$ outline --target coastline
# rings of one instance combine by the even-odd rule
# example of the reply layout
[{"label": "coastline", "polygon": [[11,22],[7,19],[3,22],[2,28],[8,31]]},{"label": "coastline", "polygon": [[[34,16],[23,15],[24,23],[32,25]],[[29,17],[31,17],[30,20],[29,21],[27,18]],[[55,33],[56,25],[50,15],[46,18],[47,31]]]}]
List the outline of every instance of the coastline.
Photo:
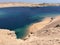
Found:
[{"label": "coastline", "polygon": [[30,33],[34,33],[39,30],[40,30],[52,21],[52,18],[51,20],[52,17],[45,17],[42,21],[35,23],[31,24],[28,29]]},{"label": "coastline", "polygon": [[[60,45],[60,16],[56,16],[54,17],[47,17],[42,20],[42,21],[36,23],[32,23],[34,24],[27,26],[29,25],[25,26],[29,28],[26,29],[28,30],[26,34],[28,35],[24,38],[22,39],[17,39],[17,37],[15,31],[11,31],[8,29],[0,29],[0,45]],[[23,7],[21,6],[26,7],[37,7],[50,6],[60,6],[60,4],[58,5],[53,4],[55,5],[50,4],[52,5],[46,5],[48,4],[44,5],[46,4],[42,5],[41,4],[37,5],[32,4],[34,5],[31,4],[28,4],[28,5],[24,3],[25,4],[21,3],[13,3],[15,4],[11,3],[3,3],[5,4],[1,3],[0,6],[0,8],[11,7],[17,7],[18,6]],[[15,30],[20,30],[21,29],[17,29]],[[22,29],[23,29],[23,28],[22,27]],[[19,32],[20,31],[18,31],[18,32]]]},{"label": "coastline", "polygon": [[[52,17],[48,17],[43,20],[44,21],[38,22],[38,23],[35,23],[37,27],[39,23],[41,25],[41,27],[43,27],[44,28],[43,30],[42,29],[40,29],[40,26],[38,27],[39,28],[39,30],[36,29],[37,31],[34,30],[36,32],[28,34],[28,36],[25,39],[17,39],[14,31],[11,31],[7,29],[0,29],[0,43],[1,45],[38,45],[39,44],[39,45],[48,44],[48,45],[53,45],[56,44],[56,45],[59,45],[60,43],[59,42],[60,42],[60,26],[55,27],[57,24],[60,24],[60,16],[57,16],[53,18],[53,20],[52,20]],[[49,28],[45,28],[45,27],[47,27],[48,24]],[[52,27],[49,26],[52,25]],[[55,24],[55,26],[53,26]],[[44,27],[43,25],[45,25]],[[53,23],[53,24],[52,23]],[[41,24],[42,24],[42,25]],[[52,43],[51,43],[52,42]]]},{"label": "coastline", "polygon": [[60,6],[60,3],[55,3],[57,4],[52,3],[52,4],[47,3],[35,4],[28,3],[16,2],[7,2],[9,3],[6,2],[4,3],[0,3],[0,8],[11,7],[41,7],[52,6]]}]

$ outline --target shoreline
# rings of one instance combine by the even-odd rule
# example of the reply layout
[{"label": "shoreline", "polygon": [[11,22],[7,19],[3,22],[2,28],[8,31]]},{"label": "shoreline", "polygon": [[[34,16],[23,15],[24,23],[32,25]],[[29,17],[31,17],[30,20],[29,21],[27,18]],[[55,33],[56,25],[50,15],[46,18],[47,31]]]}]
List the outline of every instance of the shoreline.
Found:
[{"label": "shoreline", "polygon": [[37,31],[41,29],[51,22],[52,22],[52,18],[51,20],[52,17],[45,17],[42,21],[35,23],[31,24],[28,29],[30,33],[35,33]]},{"label": "shoreline", "polygon": [[[60,24],[60,16],[57,16],[53,18],[53,20],[52,20],[52,17],[48,17],[44,19],[41,22],[35,23],[36,25],[35,26],[38,26],[39,30],[36,29],[38,31],[32,30],[35,31],[34,33],[30,33],[30,34],[28,34],[28,36],[27,35],[25,39],[18,39],[16,37],[15,31],[11,31],[7,29],[0,29],[0,45],[38,45],[39,44],[39,45],[45,45],[45,44],[48,44],[49,45],[51,44],[51,45],[54,45],[54,44],[59,45],[60,44],[60,25],[58,25],[57,27],[55,27],[57,24]],[[43,27],[44,28],[43,30],[40,29],[40,26],[38,26],[39,23],[41,25],[41,27]],[[48,24],[48,27],[50,27],[50,28],[48,28],[46,29],[46,28],[44,28],[44,27],[47,27]],[[51,24],[51,27],[50,27]],[[52,25],[55,25],[55,26]],[[54,24],[55,23],[55,24]],[[42,24],[42,25],[41,24]],[[44,26],[45,25],[45,26]],[[52,42],[52,43],[51,43]]]},{"label": "shoreline", "polygon": [[4,3],[0,3],[0,8],[11,7],[41,7],[52,6],[60,6],[60,3],[56,3],[56,4],[53,3],[49,4],[51,3],[46,3],[36,4],[28,3],[16,2],[6,2]]}]

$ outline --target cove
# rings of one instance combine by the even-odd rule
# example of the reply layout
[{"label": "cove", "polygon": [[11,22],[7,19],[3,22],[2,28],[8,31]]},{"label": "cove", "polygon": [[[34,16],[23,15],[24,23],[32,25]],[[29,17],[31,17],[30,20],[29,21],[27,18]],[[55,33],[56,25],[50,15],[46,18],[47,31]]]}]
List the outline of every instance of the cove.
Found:
[{"label": "cove", "polygon": [[14,30],[16,32],[17,38],[22,38],[26,36],[28,32],[28,27],[33,23],[35,23],[39,22],[43,19],[45,18],[43,17],[51,16],[55,16],[60,14],[60,6],[56,7],[57,6],[49,6],[47,7],[12,7],[4,8],[0,8],[0,29],[5,29]]}]

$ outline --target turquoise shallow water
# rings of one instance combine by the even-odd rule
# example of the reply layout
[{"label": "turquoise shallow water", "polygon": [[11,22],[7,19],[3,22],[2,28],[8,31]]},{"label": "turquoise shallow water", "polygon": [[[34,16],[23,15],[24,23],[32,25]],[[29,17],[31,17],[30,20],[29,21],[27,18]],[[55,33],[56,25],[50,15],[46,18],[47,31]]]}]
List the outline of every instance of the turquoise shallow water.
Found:
[{"label": "turquoise shallow water", "polygon": [[59,7],[53,6],[54,7],[48,6],[50,7],[14,7],[4,8],[0,8],[0,28],[3,29],[7,29],[14,30],[16,32],[17,38],[22,38],[26,36],[28,32],[27,31],[29,30],[27,30],[29,26],[33,23],[36,23],[42,20],[43,18],[44,20],[44,17],[52,16],[50,17],[60,15],[60,7],[58,6]]}]

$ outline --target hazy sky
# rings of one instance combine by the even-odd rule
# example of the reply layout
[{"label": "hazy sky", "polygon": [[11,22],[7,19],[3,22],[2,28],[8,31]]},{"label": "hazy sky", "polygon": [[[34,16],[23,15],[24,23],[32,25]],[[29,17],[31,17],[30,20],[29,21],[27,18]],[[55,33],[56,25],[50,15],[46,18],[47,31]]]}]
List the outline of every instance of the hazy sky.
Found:
[{"label": "hazy sky", "polygon": [[0,2],[23,2],[34,3],[60,3],[60,0],[0,0]]}]

